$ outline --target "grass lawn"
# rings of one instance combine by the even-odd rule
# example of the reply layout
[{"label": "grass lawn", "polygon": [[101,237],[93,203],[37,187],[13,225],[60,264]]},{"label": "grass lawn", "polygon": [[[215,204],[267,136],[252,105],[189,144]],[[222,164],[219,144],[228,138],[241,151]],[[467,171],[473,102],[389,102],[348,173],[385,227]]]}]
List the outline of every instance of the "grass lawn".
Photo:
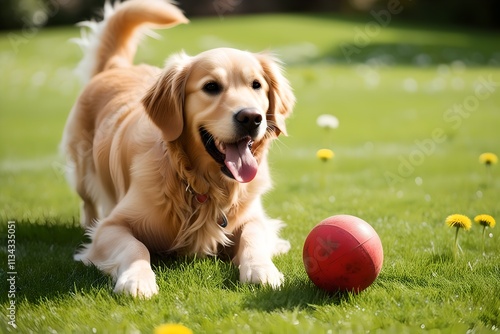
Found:
[{"label": "grass lawn", "polygon": [[[74,27],[0,34],[0,221],[0,259],[1,301],[0,332],[16,332],[8,323],[12,302],[19,333],[149,333],[162,323],[181,323],[198,333],[409,333],[425,331],[436,333],[478,333],[499,332],[500,323],[500,227],[484,230],[474,222],[470,231],[460,231],[458,256],[454,255],[455,230],[445,226],[445,217],[456,212],[471,217],[484,213],[500,219],[500,165],[480,165],[478,156],[485,151],[500,154],[500,49],[498,45],[500,34],[451,28],[428,28],[400,23],[395,16],[389,26],[371,31],[364,43],[359,43],[370,19],[349,20],[327,16],[267,15],[259,16],[193,19],[191,24],[162,33],[162,41],[145,40],[137,60],[160,65],[168,54],[184,49],[192,55],[208,48],[229,46],[256,51],[274,49],[286,63],[287,72],[299,102],[288,124],[289,135],[273,145],[271,156],[275,189],[264,197],[268,215],[286,220],[283,236],[291,241],[292,251],[274,260],[287,279],[281,291],[237,282],[237,268],[219,259],[164,259],[155,266],[161,294],[147,301],[112,294],[112,281],[97,270],[72,261],[73,252],[85,239],[78,222],[78,198],[68,187],[61,172],[63,165],[56,152],[64,123],[80,88],[71,71],[80,58],[79,49],[66,41],[79,33]],[[309,231],[323,218],[341,213],[359,216],[374,226],[382,241],[385,255],[383,269],[374,284],[360,294],[327,294],[317,289],[308,279],[302,263],[302,245]],[[8,239],[15,237],[15,294],[9,294]],[[316,126],[316,117],[330,112],[340,120],[338,129],[327,131]],[[334,150],[335,158],[323,164],[315,156],[320,147]],[[345,50],[353,50],[349,59],[345,58]]]}]

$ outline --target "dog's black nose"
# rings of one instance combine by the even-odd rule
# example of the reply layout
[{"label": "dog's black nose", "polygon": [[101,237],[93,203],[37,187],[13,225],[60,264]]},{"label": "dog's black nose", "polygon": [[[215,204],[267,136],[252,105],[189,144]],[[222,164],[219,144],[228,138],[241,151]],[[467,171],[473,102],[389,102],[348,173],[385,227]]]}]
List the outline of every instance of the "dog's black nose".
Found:
[{"label": "dog's black nose", "polygon": [[245,129],[247,130],[249,134],[259,127],[262,121],[262,116],[256,109],[252,108],[244,108],[234,115],[235,120],[239,124]]}]

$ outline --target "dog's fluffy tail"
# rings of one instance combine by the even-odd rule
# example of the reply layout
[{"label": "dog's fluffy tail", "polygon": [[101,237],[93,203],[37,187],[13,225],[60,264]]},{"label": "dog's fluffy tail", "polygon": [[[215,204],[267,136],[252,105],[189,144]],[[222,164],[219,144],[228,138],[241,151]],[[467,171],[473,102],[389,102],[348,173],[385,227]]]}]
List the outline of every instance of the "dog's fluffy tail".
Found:
[{"label": "dog's fluffy tail", "polygon": [[141,36],[149,32],[143,28],[165,28],[188,22],[188,20],[178,8],[166,0],[132,0],[112,5],[107,1],[104,8],[104,18],[101,22],[89,21],[83,22],[78,25],[82,27],[82,37],[74,40],[84,50],[84,56],[77,69],[82,81],[86,83],[97,74],[108,69],[119,67],[127,67],[131,65]]}]

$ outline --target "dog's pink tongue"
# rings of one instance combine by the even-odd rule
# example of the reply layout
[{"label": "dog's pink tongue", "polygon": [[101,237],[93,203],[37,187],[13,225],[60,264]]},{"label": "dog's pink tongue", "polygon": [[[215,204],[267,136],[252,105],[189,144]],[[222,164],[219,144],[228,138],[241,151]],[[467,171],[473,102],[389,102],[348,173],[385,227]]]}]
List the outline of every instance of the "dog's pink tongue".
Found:
[{"label": "dog's pink tongue", "polygon": [[257,161],[251,152],[249,147],[249,141],[243,140],[235,144],[226,144],[226,155],[225,164],[234,177],[238,182],[246,183],[252,181],[256,175],[258,167]]}]

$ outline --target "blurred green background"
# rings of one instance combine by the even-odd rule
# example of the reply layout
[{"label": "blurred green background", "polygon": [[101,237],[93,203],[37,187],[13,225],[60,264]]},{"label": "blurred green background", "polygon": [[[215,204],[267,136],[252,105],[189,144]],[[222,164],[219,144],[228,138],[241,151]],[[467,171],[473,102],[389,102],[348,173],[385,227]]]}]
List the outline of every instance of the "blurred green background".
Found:
[{"label": "blurred green background", "polygon": [[[448,25],[489,28],[499,28],[500,5],[498,1],[492,0],[443,0],[439,1],[427,0],[274,0],[255,0],[251,1],[237,0],[178,0],[178,5],[189,17],[206,16],[226,16],[246,14],[265,13],[336,13],[347,16],[367,16],[373,11],[378,11],[382,9],[403,7],[404,11],[399,12],[400,20],[407,20]],[[47,25],[66,25],[91,18],[96,12],[96,8],[102,8],[105,0],[3,0],[0,4],[0,29],[30,28],[34,26]]]}]

